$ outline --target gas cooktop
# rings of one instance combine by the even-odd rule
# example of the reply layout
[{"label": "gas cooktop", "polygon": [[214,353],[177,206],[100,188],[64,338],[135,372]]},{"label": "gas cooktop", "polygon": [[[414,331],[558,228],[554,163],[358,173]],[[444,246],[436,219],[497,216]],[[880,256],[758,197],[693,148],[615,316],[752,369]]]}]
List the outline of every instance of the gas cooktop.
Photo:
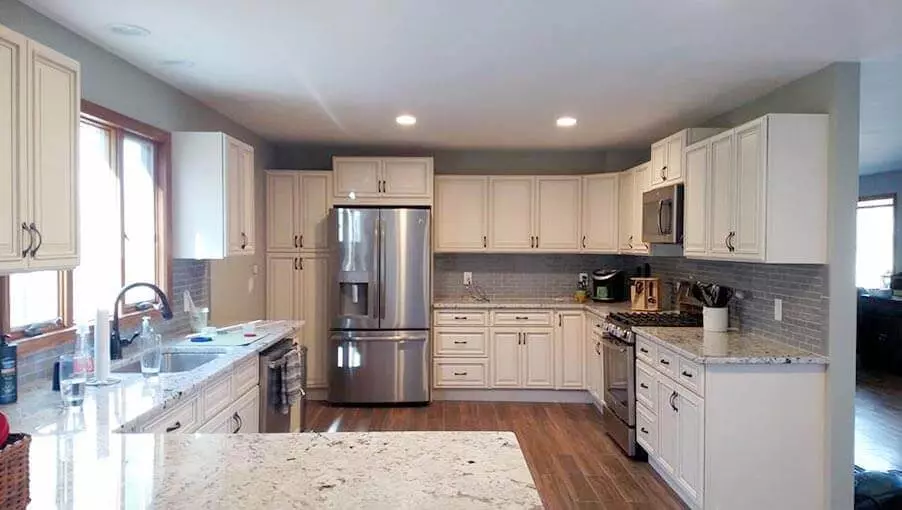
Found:
[{"label": "gas cooktop", "polygon": [[702,315],[685,312],[624,312],[622,313],[613,313],[608,316],[607,321],[613,322],[622,327],[646,326],[667,327],[702,327]]}]

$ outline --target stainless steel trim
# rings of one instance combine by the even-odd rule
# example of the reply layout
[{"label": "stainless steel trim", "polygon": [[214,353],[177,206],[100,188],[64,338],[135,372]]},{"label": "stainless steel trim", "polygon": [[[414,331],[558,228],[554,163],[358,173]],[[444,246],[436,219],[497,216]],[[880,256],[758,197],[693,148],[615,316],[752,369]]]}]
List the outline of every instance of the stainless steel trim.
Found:
[{"label": "stainless steel trim", "polygon": [[378,225],[379,233],[377,237],[378,241],[377,250],[379,254],[379,267],[378,271],[379,291],[378,304],[379,310],[378,315],[379,319],[384,320],[385,316],[386,286],[386,257],[387,259],[385,240],[385,221],[380,212],[380,217],[378,221]]}]

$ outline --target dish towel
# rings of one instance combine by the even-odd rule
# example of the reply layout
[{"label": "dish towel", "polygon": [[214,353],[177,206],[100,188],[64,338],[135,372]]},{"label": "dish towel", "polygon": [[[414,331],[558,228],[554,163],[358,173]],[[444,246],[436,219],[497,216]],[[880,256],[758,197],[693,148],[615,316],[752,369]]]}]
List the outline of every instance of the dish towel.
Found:
[{"label": "dish towel", "polygon": [[280,359],[281,373],[280,410],[282,414],[289,414],[291,406],[297,404],[301,398],[306,396],[304,385],[305,367],[299,349],[296,347],[289,351]]}]

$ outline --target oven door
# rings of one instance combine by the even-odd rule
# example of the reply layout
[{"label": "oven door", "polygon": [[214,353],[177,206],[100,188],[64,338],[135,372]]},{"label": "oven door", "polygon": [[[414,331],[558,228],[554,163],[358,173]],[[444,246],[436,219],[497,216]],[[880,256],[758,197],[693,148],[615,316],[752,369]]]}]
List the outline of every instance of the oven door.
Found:
[{"label": "oven door", "polygon": [[622,421],[630,426],[634,426],[636,421],[635,400],[635,346],[610,335],[606,334],[602,336],[604,373],[604,397],[605,405]]},{"label": "oven door", "polygon": [[642,241],[648,243],[655,243],[674,244],[682,242],[682,205],[683,185],[679,184],[656,189],[643,193],[642,216]]}]

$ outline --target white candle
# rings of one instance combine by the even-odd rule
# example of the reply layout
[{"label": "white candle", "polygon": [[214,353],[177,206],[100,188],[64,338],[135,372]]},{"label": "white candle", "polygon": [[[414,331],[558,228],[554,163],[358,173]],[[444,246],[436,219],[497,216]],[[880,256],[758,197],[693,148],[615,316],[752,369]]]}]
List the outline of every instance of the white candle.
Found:
[{"label": "white candle", "polygon": [[102,381],[108,380],[110,375],[110,336],[109,313],[106,309],[98,309],[96,313],[94,332],[94,350],[95,376],[97,380]]}]

